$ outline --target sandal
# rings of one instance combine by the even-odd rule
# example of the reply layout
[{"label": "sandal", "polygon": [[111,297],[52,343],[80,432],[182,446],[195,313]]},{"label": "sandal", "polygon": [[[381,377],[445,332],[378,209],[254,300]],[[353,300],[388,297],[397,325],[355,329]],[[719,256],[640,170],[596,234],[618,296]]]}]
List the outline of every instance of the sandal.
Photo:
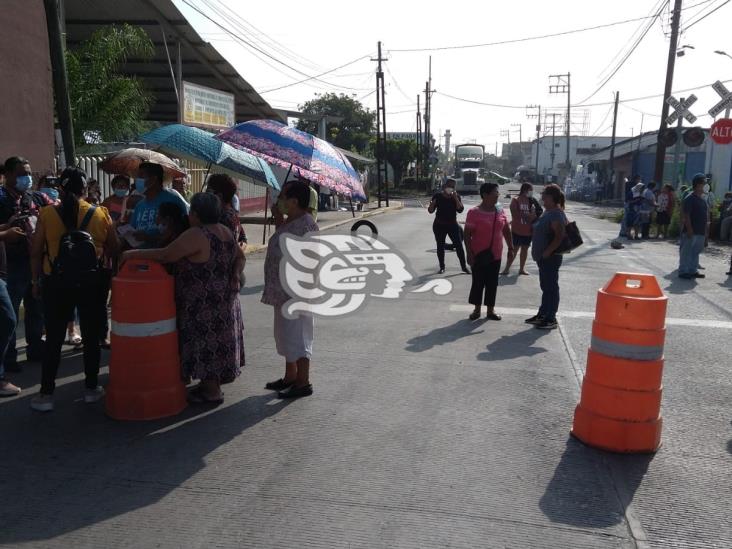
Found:
[{"label": "sandal", "polygon": [[486,315],[486,319],[488,320],[499,321],[503,318],[501,316],[495,313],[490,313]]},{"label": "sandal", "polygon": [[224,395],[221,391],[219,398],[210,398],[205,395],[201,386],[199,384],[188,392],[187,399],[190,404],[215,404],[217,405],[223,403],[224,399]]},{"label": "sandal", "polygon": [[286,389],[290,387],[294,384],[294,381],[288,382],[281,378],[275,381],[266,383],[265,388],[269,390],[281,391]]},{"label": "sandal", "polygon": [[469,316],[469,320],[474,321],[480,318],[481,314],[480,311],[473,311]]}]

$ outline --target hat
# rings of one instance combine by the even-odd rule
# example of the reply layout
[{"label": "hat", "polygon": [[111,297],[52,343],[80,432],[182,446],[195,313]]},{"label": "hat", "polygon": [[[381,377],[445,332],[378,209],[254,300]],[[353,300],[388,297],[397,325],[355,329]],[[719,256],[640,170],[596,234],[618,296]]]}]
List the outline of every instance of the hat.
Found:
[{"label": "hat", "polygon": [[695,185],[699,183],[707,183],[708,180],[706,174],[702,173],[698,173],[693,176],[692,181],[692,185]]}]

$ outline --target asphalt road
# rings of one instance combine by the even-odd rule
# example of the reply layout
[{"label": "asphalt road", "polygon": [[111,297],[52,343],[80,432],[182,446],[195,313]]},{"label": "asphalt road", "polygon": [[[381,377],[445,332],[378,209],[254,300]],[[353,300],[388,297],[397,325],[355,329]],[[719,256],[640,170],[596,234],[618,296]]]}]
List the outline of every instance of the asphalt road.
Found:
[{"label": "asphalt road", "polygon": [[[19,398],[0,401],[4,505],[0,506],[0,544],[4,547],[413,547],[566,548],[575,547],[726,548],[731,546],[732,454],[730,343],[732,336],[732,285],[725,275],[727,256],[703,257],[707,279],[696,282],[674,278],[678,250],[669,242],[642,242],[616,252],[607,245],[618,227],[590,216],[587,206],[570,205],[569,214],[581,228],[586,244],[567,258],[561,272],[560,330],[544,333],[522,323],[539,305],[538,275],[530,261],[531,276],[502,278],[497,307],[502,322],[467,321],[469,277],[461,274],[454,254],[447,253],[447,277],[455,286],[448,296],[411,292],[426,281],[438,278],[430,216],[412,200],[404,210],[371,218],[382,234],[409,258],[414,275],[400,300],[372,299],[363,311],[344,318],[318,321],[312,374],[315,396],[283,404],[262,388],[265,382],[281,376],[282,364],[274,349],[271,308],[259,303],[264,254],[250,255],[244,309],[248,368],[235,383],[226,387],[226,403],[215,409],[189,409],[176,418],[146,423],[121,423],[105,418],[102,404],[86,407],[79,401],[82,386],[78,356],[62,364],[56,410],[50,415],[32,414],[28,407],[39,369],[33,365],[16,380],[27,389]],[[663,408],[663,447],[654,455],[619,456],[588,448],[568,435],[579,392],[597,290],[618,270],[655,273],[669,297]]]}]

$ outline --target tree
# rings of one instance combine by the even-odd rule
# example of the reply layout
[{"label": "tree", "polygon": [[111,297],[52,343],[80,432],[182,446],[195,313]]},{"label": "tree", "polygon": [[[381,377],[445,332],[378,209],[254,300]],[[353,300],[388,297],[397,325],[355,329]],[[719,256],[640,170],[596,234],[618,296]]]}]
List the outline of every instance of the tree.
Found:
[{"label": "tree", "polygon": [[102,141],[123,141],[137,137],[143,128],[143,120],[147,116],[153,97],[146,91],[140,79],[118,73],[121,67],[131,56],[146,60],[152,58],[154,51],[154,44],[141,28],[125,25],[106,27],[98,30],[75,50],[68,50],[66,54],[70,98],[76,143],[87,143],[92,139]]},{"label": "tree", "polygon": [[[373,132],[375,120],[375,113],[362,105],[359,101],[343,94],[327,93],[315,99],[306,102],[298,108],[301,112],[316,117],[322,115],[328,115],[342,118],[341,123],[330,122],[326,124],[326,136],[328,141],[335,145],[344,149],[363,154],[367,149]],[[314,119],[300,119],[297,128],[314,135],[318,135],[318,121]]]},{"label": "tree", "polygon": [[387,161],[392,167],[394,174],[394,184],[398,185],[401,181],[404,172],[407,168],[409,163],[417,159],[418,150],[417,143],[412,140],[386,140],[385,155]]}]

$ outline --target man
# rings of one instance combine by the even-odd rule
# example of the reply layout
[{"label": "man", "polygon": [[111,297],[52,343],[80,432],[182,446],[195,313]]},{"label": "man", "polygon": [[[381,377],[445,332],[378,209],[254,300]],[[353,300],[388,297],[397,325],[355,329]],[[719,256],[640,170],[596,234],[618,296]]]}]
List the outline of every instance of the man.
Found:
[{"label": "man", "polygon": [[163,188],[164,171],[161,165],[153,163],[142,163],[139,168],[136,183],[137,191],[142,193],[144,197],[135,207],[130,224],[135,230],[133,237],[142,243],[142,247],[150,248],[157,244],[161,235],[157,222],[158,211],[161,204],[168,202],[176,203],[185,213],[189,212],[189,206],[178,193]]},{"label": "man", "polygon": [[704,189],[707,179],[704,174],[699,173],[695,175],[692,181],[692,192],[682,202],[682,229],[678,275],[681,279],[703,278],[706,276],[698,271],[700,253],[703,249],[707,231],[708,211],[707,202],[703,199]]},{"label": "man", "polygon": [[[0,189],[0,224],[9,224],[21,229],[26,237],[6,246],[7,262],[7,288],[17,320],[21,302],[24,304],[24,317],[25,337],[27,342],[26,357],[28,361],[40,361],[43,354],[42,334],[43,330],[43,319],[40,301],[32,296],[32,279],[30,261],[30,242],[34,232],[41,207],[52,204],[51,200],[43,193],[31,190],[33,183],[31,168],[28,161],[18,156],[7,158],[4,164],[5,174],[5,183]],[[4,369],[11,372],[18,372],[23,370],[17,361],[16,336],[14,332],[10,338],[5,356]]]},{"label": "man", "polygon": [[179,177],[173,179],[172,184],[172,189],[182,196],[185,201],[190,203],[191,198],[193,194],[190,189],[190,184],[187,177]]},{"label": "man", "polygon": [[433,228],[436,243],[440,274],[445,272],[445,238],[449,235],[454,246],[463,272],[469,274],[462,242],[460,227],[457,222],[457,213],[463,212],[464,208],[461,199],[455,189],[456,183],[455,179],[448,178],[441,192],[434,195],[428,207],[429,214],[436,213]]},{"label": "man", "polygon": [[639,210],[640,220],[642,239],[648,240],[652,221],[652,214],[655,210],[657,205],[655,191],[655,182],[651,181],[643,192]]}]

